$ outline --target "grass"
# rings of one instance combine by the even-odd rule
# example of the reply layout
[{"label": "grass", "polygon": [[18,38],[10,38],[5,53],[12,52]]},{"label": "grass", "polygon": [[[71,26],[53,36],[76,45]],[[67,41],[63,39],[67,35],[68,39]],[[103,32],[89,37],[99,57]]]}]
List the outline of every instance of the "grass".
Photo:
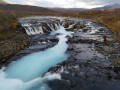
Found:
[{"label": "grass", "polygon": [[[37,16],[54,16],[71,17],[78,18],[93,19],[97,20],[102,23],[111,30],[114,34],[114,38],[120,42],[120,9],[110,10],[101,10],[85,11],[79,12],[75,14],[76,13],[52,13],[54,14],[48,13],[32,12],[23,11],[19,11],[1,10],[0,8],[0,51],[1,55],[0,56],[0,60],[1,60],[5,61],[5,57],[6,58],[12,55],[18,51],[26,46],[27,38],[28,37],[21,29],[19,32],[19,30],[21,27],[18,21],[19,16],[20,17]],[[78,28],[79,28],[83,26],[84,25],[79,25],[75,27]],[[70,23],[68,23],[68,26],[72,24]],[[120,62],[120,60],[119,58],[117,62]]]},{"label": "grass", "polygon": [[70,17],[78,18],[93,19],[98,21],[102,23],[107,27],[109,28],[107,29],[110,29],[114,34],[114,38],[120,42],[120,9],[117,9],[113,10],[99,10],[85,11],[79,12],[75,14],[71,13],[65,13],[61,14],[61,16]]}]

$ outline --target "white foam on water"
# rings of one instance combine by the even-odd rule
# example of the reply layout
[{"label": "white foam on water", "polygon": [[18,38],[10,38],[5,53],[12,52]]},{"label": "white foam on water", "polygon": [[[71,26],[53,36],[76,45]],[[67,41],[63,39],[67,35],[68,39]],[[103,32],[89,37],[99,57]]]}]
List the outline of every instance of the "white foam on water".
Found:
[{"label": "white foam on water", "polygon": [[[0,71],[0,90],[50,90],[50,89],[46,83],[47,81],[57,79],[61,79],[61,76],[58,74],[51,74],[49,73],[45,74],[48,70],[50,67],[54,66],[59,63],[62,62],[67,59],[68,55],[65,53],[67,49],[68,46],[66,42],[67,40],[66,36],[71,34],[71,32],[67,32],[64,27],[61,26],[61,28],[59,30],[52,32],[53,35],[58,33],[62,34],[58,36],[59,40],[58,44],[51,48],[44,51],[39,52],[28,55],[15,62],[10,64],[4,71]],[[44,76],[44,77],[41,76],[45,75]]]},{"label": "white foam on water", "polygon": [[32,80],[27,82],[23,82],[22,80],[18,79],[10,79],[6,78],[6,76],[5,72],[1,71],[0,72],[0,90],[51,90],[46,83],[48,81],[50,81],[56,79],[61,79],[61,76],[58,74],[47,74],[43,77],[36,78]]}]

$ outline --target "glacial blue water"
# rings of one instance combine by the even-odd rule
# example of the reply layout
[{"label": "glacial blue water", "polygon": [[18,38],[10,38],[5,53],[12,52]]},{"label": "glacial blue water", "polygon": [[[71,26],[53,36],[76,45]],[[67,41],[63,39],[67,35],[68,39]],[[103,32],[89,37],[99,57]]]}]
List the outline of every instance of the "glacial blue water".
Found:
[{"label": "glacial blue water", "polygon": [[50,67],[54,66],[59,63],[62,62],[67,59],[68,55],[65,53],[67,49],[68,46],[66,42],[67,40],[66,36],[71,34],[71,32],[67,32],[64,28],[64,27],[60,26],[62,27],[58,30],[51,33],[53,35],[59,33],[61,34],[58,36],[59,40],[58,44],[53,47],[48,49],[44,51],[42,51],[28,55],[15,62],[11,64],[3,71],[1,69],[0,76],[0,90],[50,90],[50,89],[46,84],[45,82],[48,80],[59,79],[61,78],[59,74],[46,74],[43,78],[42,76],[47,72]]}]

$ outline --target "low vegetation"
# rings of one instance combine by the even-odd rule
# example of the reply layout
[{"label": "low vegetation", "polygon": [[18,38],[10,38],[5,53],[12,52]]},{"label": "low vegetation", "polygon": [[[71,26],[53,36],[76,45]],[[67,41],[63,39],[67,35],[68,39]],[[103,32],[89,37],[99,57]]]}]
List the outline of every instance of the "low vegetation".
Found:
[{"label": "low vegetation", "polygon": [[7,13],[5,17],[5,15],[0,17],[0,58],[1,62],[4,62],[7,58],[11,56],[17,52],[21,49],[22,49],[26,46],[28,41],[27,39],[28,35],[27,37],[26,33],[24,33],[21,26],[17,20],[17,19],[14,15],[10,14],[12,15],[9,14],[7,17]]},{"label": "low vegetation", "polygon": [[[27,40],[28,36],[24,33],[22,28],[19,23],[18,20],[19,17],[36,16],[57,16],[70,17],[79,18],[94,19],[99,21],[105,25],[107,27],[114,33],[115,37],[116,40],[120,41],[120,9],[110,10],[100,10],[84,11],[76,13],[60,13],[56,12],[43,8],[31,7],[27,6],[13,5],[8,5],[8,7],[5,5],[0,5],[0,60],[5,61],[5,59],[19,51],[20,49],[24,48],[27,44]],[[78,28],[79,28],[83,26],[84,25],[79,25],[75,27]],[[68,23],[68,26],[72,24],[73,23]],[[24,8],[25,6],[25,10]],[[17,8],[14,8],[15,7]]]},{"label": "low vegetation", "polygon": [[13,55],[17,52],[24,48],[27,45],[28,41],[28,36],[25,32],[24,29],[23,29],[18,21],[19,16],[20,17],[37,16],[49,15],[53,16],[52,15],[57,12],[55,12],[51,10],[45,8],[33,6],[21,5],[4,4],[0,4],[0,61],[4,63],[6,59]]},{"label": "low vegetation", "polygon": [[[71,13],[62,13],[61,16],[66,17],[83,18],[86,19],[93,19],[98,21],[105,25],[106,27],[114,33],[114,38],[118,41],[120,42],[120,9],[115,9],[113,10],[98,10],[84,11],[76,13],[77,14]],[[111,56],[111,58],[113,59],[113,63],[114,61],[116,65],[116,69],[119,69],[120,67],[120,56],[116,54],[116,55]],[[110,53],[117,53],[115,52],[119,53],[120,51],[120,47],[118,48],[117,49],[117,50],[111,47],[108,48],[104,47],[104,50]]]},{"label": "low vegetation", "polygon": [[[73,17],[84,18],[90,19],[94,19],[99,21],[105,25],[109,29],[114,33],[114,38],[118,41],[120,42],[120,9],[116,9],[114,10],[99,10],[87,11],[78,13],[77,12],[75,17],[73,14]],[[114,60],[117,66],[115,67],[118,68],[116,67],[120,68],[120,56],[114,56],[113,54],[114,59],[113,57],[113,62]],[[107,52],[113,53],[117,51],[120,51],[120,47],[118,48],[119,50],[117,50],[111,47],[107,48],[105,46],[105,50],[107,50]],[[116,57],[118,58],[115,58]]]},{"label": "low vegetation", "polygon": [[71,13],[65,13],[61,14],[61,16],[72,17],[79,18],[94,19],[100,21],[102,23],[107,27],[114,33],[115,37],[116,40],[120,41],[120,9],[117,9],[113,10],[97,10],[85,11],[79,12],[75,14]]}]

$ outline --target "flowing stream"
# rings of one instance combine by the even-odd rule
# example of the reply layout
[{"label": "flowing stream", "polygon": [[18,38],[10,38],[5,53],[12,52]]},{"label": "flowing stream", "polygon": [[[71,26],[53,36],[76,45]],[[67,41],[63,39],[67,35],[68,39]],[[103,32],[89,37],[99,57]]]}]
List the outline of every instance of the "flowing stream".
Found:
[{"label": "flowing stream", "polygon": [[[58,33],[61,34],[57,36],[59,39],[59,41],[57,45],[44,51],[42,51],[28,55],[15,62],[10,64],[5,70],[1,70],[0,73],[0,90],[50,90],[46,83],[48,80],[59,79],[61,78],[59,74],[51,74],[49,73],[45,74],[48,70],[50,67],[54,66],[59,63],[62,62],[67,59],[68,55],[65,53],[67,49],[68,46],[66,42],[67,40],[66,36],[71,34],[71,32],[67,32],[64,27],[60,26],[60,29],[56,31],[54,31],[50,34],[54,35]],[[44,78],[43,76],[44,74]]]}]

